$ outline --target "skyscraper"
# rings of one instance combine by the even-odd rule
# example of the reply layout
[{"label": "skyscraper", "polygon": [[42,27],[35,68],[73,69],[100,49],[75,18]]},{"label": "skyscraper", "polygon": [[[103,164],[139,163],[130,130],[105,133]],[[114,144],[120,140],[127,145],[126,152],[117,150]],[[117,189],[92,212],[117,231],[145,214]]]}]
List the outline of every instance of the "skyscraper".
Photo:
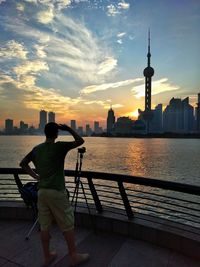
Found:
[{"label": "skyscraper", "polygon": [[99,132],[99,122],[98,121],[94,121],[94,133],[98,134]]},{"label": "skyscraper", "polygon": [[71,120],[71,125],[70,125],[73,130],[76,131],[76,120]]},{"label": "skyscraper", "polygon": [[197,132],[200,132],[200,92],[198,95],[198,100],[196,110],[196,126]]},{"label": "skyscraper", "polygon": [[150,31],[149,29],[148,38],[148,45],[147,62],[147,66],[144,70],[143,73],[145,77],[145,109],[143,113],[143,119],[145,120],[147,129],[147,133],[149,133],[149,127],[150,121],[151,121],[153,117],[153,113],[151,110],[151,83],[152,77],[154,74],[154,70],[150,65],[150,60],[151,56],[150,49]]},{"label": "skyscraper", "polygon": [[86,134],[87,136],[91,136],[92,133],[92,129],[91,129],[89,124],[86,124]]},{"label": "skyscraper", "polygon": [[112,108],[110,108],[108,112],[107,121],[107,133],[110,134],[112,133],[115,122],[114,110],[113,112]]},{"label": "skyscraper", "polygon": [[49,112],[48,115],[48,122],[55,122],[55,113],[53,112]]},{"label": "skyscraper", "polygon": [[163,113],[163,127],[165,132],[182,133],[188,133],[193,131],[194,121],[194,109],[189,103],[189,99],[188,97],[183,100],[182,100],[178,98],[172,98]]},{"label": "skyscraper", "polygon": [[5,133],[7,134],[11,134],[12,133],[14,129],[13,128],[13,120],[11,119],[6,119],[5,122]]},{"label": "skyscraper", "polygon": [[47,112],[45,110],[41,110],[40,113],[40,117],[39,128],[40,132],[43,132],[44,130],[44,128],[47,122]]}]

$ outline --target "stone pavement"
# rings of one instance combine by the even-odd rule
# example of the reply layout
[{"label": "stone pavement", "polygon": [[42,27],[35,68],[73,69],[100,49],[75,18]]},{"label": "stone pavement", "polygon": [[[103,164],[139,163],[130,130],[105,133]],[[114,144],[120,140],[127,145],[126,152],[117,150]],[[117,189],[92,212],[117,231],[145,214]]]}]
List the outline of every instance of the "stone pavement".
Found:
[{"label": "stone pavement", "polygon": [[[167,267],[200,267],[200,262],[194,259],[187,257],[172,250],[164,248],[142,241],[129,238],[125,236],[98,231],[97,233],[81,227],[78,227],[76,233],[76,240],[79,252],[88,252],[91,254],[91,258],[89,262],[82,265],[84,267]],[[5,267],[14,267],[18,266],[25,267],[42,267],[42,252],[39,237],[39,232],[37,228],[34,230],[29,240],[25,240],[25,237],[31,225],[30,221],[16,220],[0,220],[0,266]],[[56,249],[58,253],[58,257],[55,263],[50,266],[54,267],[67,267],[68,265],[67,251],[65,242],[58,228],[55,226],[52,230],[52,237],[51,241],[52,249]]]}]

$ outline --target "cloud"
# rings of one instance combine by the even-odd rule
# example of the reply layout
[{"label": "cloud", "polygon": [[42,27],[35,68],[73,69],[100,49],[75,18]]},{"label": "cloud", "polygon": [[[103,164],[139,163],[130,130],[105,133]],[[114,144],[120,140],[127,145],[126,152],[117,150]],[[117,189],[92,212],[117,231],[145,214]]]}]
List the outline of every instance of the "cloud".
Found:
[{"label": "cloud", "polygon": [[[178,90],[179,88],[179,86],[173,85],[168,82],[168,78],[162,78],[162,79],[155,81],[152,82],[152,95],[156,95],[162,93],[164,93],[170,91]],[[131,91],[135,96],[135,97],[139,99],[140,98],[145,96],[145,92],[144,85],[143,83],[142,85],[134,86]]]},{"label": "cloud", "polygon": [[119,2],[118,4],[118,8],[121,9],[129,9],[130,5],[130,4],[125,2],[124,0],[123,2]]},{"label": "cloud", "polygon": [[112,89],[120,87],[125,87],[125,86],[133,84],[138,82],[143,81],[143,78],[135,78],[137,79],[133,79],[122,81],[117,82],[113,83],[108,83],[97,85],[91,85],[83,88],[80,92],[82,94],[88,94],[93,93],[99,91],[104,91],[110,89]]},{"label": "cloud", "polygon": [[72,98],[65,96],[61,95],[58,91],[52,88],[47,89],[45,88],[39,87],[35,85],[35,77],[28,75],[24,75],[20,76],[20,79],[16,80],[11,77],[7,75],[0,75],[0,89],[1,99],[6,99],[8,104],[13,103],[13,99],[17,100],[18,106],[23,107],[30,109],[40,110],[42,108],[46,109],[47,111],[52,110],[56,110],[57,113],[65,113],[69,107],[77,104],[81,101],[79,97],[77,98]]},{"label": "cloud", "polygon": [[43,24],[47,24],[51,22],[53,20],[54,16],[54,11],[52,7],[51,7],[46,10],[42,11],[37,14],[37,18],[38,22],[42,23]]},{"label": "cloud", "polygon": [[36,43],[38,43],[38,42],[43,44],[49,42],[50,38],[49,33],[47,33],[38,29],[35,27],[31,26],[19,18],[15,18],[15,20],[9,17],[7,17],[4,24],[5,30],[9,32],[10,31],[17,35],[18,37],[22,36],[25,39],[30,41],[30,40]]},{"label": "cloud", "polygon": [[20,76],[21,75],[31,74],[35,74],[41,71],[48,71],[49,69],[49,68],[46,62],[39,60],[36,60],[32,61],[27,61],[23,64],[17,66],[13,68],[13,72],[14,71],[16,75]]},{"label": "cloud", "polygon": [[115,16],[115,15],[120,13],[117,7],[116,7],[112,4],[110,5],[108,5],[107,8],[107,12],[108,16]]},{"label": "cloud", "polygon": [[16,5],[16,9],[22,12],[26,9],[25,8],[24,4],[20,3],[17,3]]},{"label": "cloud", "polygon": [[96,73],[101,74],[105,74],[109,72],[114,69],[117,65],[117,60],[111,57],[107,57],[109,58],[105,58],[105,60],[100,64],[98,68],[98,72]]},{"label": "cloud", "polygon": [[107,15],[109,16],[113,16],[113,17],[117,15],[117,14],[121,14],[122,10],[128,10],[130,6],[130,4],[125,2],[126,1],[121,1],[123,2],[119,2],[117,5],[111,4],[107,6]]},{"label": "cloud", "polygon": [[121,32],[116,35],[118,36],[116,37],[121,38],[126,35],[126,32]]},{"label": "cloud", "polygon": [[0,4],[6,1],[7,0],[0,0]]},{"label": "cloud", "polygon": [[[105,82],[108,76],[112,74],[111,72],[117,68],[117,60],[110,50],[110,47],[105,46],[105,42],[99,39],[80,21],[66,16],[64,14],[56,13],[50,24],[46,25],[44,30],[42,26],[37,28],[37,25],[28,23],[19,17],[14,21],[7,17],[5,23],[6,30],[14,32],[19,38],[23,38],[28,44],[31,58],[35,60],[41,59],[45,59],[49,67],[49,71],[53,78],[56,68],[56,75],[64,79],[64,77],[69,76],[74,79],[77,79],[81,82],[94,84],[95,83]],[[45,23],[47,19],[44,15],[43,19]]]},{"label": "cloud", "polygon": [[46,46],[44,46],[36,44],[34,47],[36,51],[36,55],[40,58],[45,58],[47,55],[45,51],[44,50]]},{"label": "cloud", "polygon": [[24,45],[20,43],[15,41],[16,40],[9,40],[4,46],[0,46],[0,56],[1,58],[10,59],[15,58],[22,59],[26,59],[27,57],[28,52],[24,46]]}]

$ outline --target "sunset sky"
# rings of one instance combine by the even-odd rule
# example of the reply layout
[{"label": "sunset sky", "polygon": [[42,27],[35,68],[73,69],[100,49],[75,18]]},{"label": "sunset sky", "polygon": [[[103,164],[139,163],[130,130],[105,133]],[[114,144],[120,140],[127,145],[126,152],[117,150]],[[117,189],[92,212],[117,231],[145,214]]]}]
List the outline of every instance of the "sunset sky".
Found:
[{"label": "sunset sky", "polygon": [[147,64],[147,37],[149,27],[151,31],[151,64],[155,71],[152,87],[152,107],[160,103],[167,105],[172,97],[184,98],[189,95],[191,104],[195,105],[200,88],[200,1],[194,0],[70,0],[0,0],[0,128],[4,128],[4,120],[8,118],[14,119],[14,124],[18,126],[20,120],[38,127],[40,109],[55,112],[57,122],[66,123],[75,118],[80,126],[98,120],[104,127],[108,110],[112,104],[116,117],[123,116],[136,117],[138,107],[144,109],[144,83],[143,70]]}]

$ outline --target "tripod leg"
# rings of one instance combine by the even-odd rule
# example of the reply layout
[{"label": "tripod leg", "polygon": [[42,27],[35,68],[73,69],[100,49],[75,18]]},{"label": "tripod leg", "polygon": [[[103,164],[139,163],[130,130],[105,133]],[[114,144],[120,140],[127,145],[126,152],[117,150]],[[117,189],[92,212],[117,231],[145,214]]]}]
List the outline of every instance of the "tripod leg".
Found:
[{"label": "tripod leg", "polygon": [[78,188],[78,183],[76,181],[76,185],[75,188],[71,202],[71,205],[73,205],[74,199],[76,197]]},{"label": "tripod leg", "polygon": [[37,218],[33,225],[27,234],[25,238],[27,240],[28,240],[33,230],[38,222],[38,218]]},{"label": "tripod leg", "polygon": [[76,213],[77,204],[79,189],[79,187],[80,179],[77,183],[77,188],[75,200],[75,204],[74,213]]}]

